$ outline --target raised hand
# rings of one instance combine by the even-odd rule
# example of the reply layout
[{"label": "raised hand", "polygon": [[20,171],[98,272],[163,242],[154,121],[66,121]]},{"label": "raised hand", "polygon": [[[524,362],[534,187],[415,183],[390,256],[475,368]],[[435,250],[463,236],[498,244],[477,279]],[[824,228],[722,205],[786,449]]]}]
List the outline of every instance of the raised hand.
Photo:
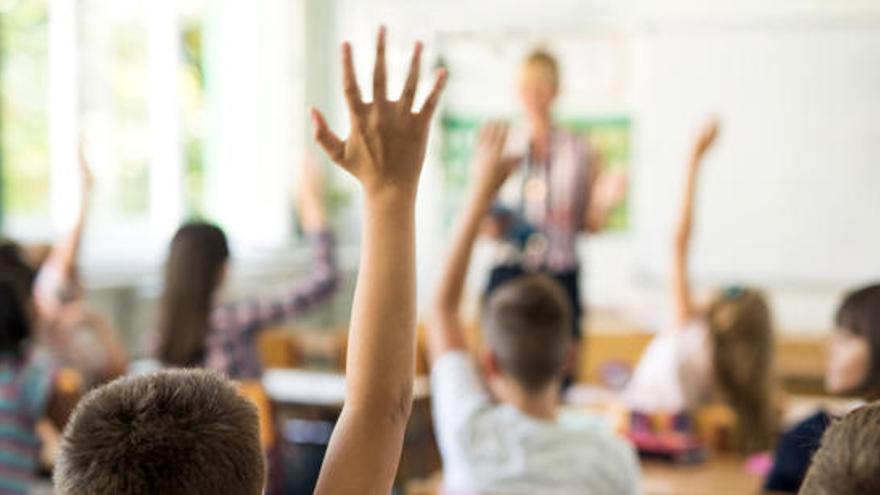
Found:
[{"label": "raised hand", "polygon": [[373,99],[370,103],[363,100],[354,72],[350,43],[344,43],[342,49],[344,89],[351,125],[351,133],[344,141],[329,129],[325,117],[316,109],[310,110],[314,128],[314,137],[332,160],[343,167],[358,179],[368,194],[392,191],[414,196],[425,153],[430,121],[435,110],[447,76],[445,70],[441,70],[437,75],[431,92],[421,109],[416,112],[412,109],[418,82],[422,44],[416,42],[407,79],[400,99],[396,101],[389,100],[387,96],[385,53],[385,27],[379,29],[373,80]]},{"label": "raised hand", "polygon": [[402,96],[398,101],[390,101],[386,96],[385,30],[380,28],[373,82],[373,102],[362,101],[354,75],[350,45],[343,44],[344,87],[351,123],[351,134],[344,142],[330,130],[320,112],[312,110],[316,140],[333,160],[354,175],[362,184],[364,191],[363,237],[359,270],[350,319],[346,363],[346,401],[328,446],[315,494],[338,494],[391,493],[411,407],[415,364],[416,291],[415,248],[415,198],[432,116],[446,78],[445,72],[439,73],[427,100],[420,111],[413,112],[413,102],[418,80],[421,45],[417,43]]},{"label": "raised hand", "polygon": [[672,278],[672,283],[677,323],[680,329],[699,312],[695,303],[689,278],[688,263],[690,252],[690,242],[692,234],[698,173],[705,154],[710,148],[719,134],[719,121],[715,118],[710,118],[703,127],[694,145],[688,169],[686,174],[683,194],[675,238]]},{"label": "raised hand", "polygon": [[701,130],[694,145],[692,152],[692,162],[695,166],[699,164],[700,160],[711,147],[719,134],[720,124],[718,119],[714,117],[708,120],[704,125]]},{"label": "raised hand", "polygon": [[480,131],[475,158],[475,182],[474,186],[478,193],[493,196],[503,184],[514,169],[522,160],[521,156],[504,155],[505,147],[509,130],[508,124],[503,122],[488,122]]}]

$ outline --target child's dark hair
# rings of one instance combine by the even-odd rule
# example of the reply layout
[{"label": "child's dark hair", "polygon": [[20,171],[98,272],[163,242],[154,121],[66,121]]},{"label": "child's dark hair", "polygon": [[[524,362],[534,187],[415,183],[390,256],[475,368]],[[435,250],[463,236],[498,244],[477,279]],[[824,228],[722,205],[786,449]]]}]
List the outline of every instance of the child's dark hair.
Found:
[{"label": "child's dark hair", "polygon": [[494,353],[501,369],[528,390],[539,390],[563,374],[571,344],[571,308],[565,293],[556,281],[543,275],[522,276],[506,283],[493,291],[484,304],[483,323],[487,342]]},{"label": "child's dark hair", "polygon": [[31,301],[35,272],[25,261],[20,249],[17,245],[9,241],[0,241],[0,352],[10,352],[16,354],[21,352],[23,343],[29,336],[31,332]]},{"label": "child's dark hair", "polygon": [[856,410],[832,424],[823,436],[820,449],[815,454],[800,493],[807,495],[872,495],[880,493],[880,405],[875,403]]},{"label": "child's dark hair", "polygon": [[880,283],[861,288],[850,293],[845,297],[837,312],[835,322],[837,327],[864,338],[868,343],[870,351],[870,362],[868,371],[862,384],[855,390],[849,392],[862,395],[871,400],[880,398]]},{"label": "child's dark hair", "polygon": [[265,464],[259,437],[259,421],[256,407],[239,394],[231,382],[214,373],[198,370],[169,370],[143,376],[121,378],[90,393],[78,405],[64,432],[54,474],[55,490],[61,495],[88,494],[98,495],[123,494],[209,495],[225,493],[248,495],[261,495],[265,482]]},{"label": "child's dark hair", "polygon": [[158,319],[159,339],[157,356],[166,366],[189,367],[201,365],[205,354],[207,336],[210,330],[209,320],[215,293],[221,281],[222,269],[229,257],[230,252],[224,232],[217,226],[202,222],[192,222],[181,226],[172,240],[167,262],[164,287],[159,306]]}]

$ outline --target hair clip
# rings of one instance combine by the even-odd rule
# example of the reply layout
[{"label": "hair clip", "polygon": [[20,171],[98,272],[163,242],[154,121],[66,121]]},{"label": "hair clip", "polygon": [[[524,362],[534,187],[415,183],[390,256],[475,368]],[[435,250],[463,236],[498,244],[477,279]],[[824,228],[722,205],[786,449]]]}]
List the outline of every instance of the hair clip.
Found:
[{"label": "hair clip", "polygon": [[741,286],[736,285],[732,285],[724,288],[723,290],[723,294],[726,299],[735,299],[741,296],[746,290]]}]

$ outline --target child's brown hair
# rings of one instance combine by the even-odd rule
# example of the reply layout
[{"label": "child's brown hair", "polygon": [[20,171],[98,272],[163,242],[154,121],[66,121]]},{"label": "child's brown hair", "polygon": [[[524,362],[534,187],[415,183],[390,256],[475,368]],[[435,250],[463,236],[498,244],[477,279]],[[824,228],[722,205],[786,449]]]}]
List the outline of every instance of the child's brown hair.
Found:
[{"label": "child's brown hair", "polygon": [[528,390],[537,391],[550,383],[556,378],[561,377],[565,367],[571,343],[570,333],[572,313],[568,300],[557,282],[543,275],[522,277],[506,283],[492,293],[487,299],[483,312],[483,320],[487,342],[494,354],[501,369]]},{"label": "child's brown hair", "polygon": [[820,448],[815,454],[800,493],[807,495],[872,495],[880,493],[880,405],[875,403],[856,410],[832,424],[824,434]]},{"label": "child's brown hair", "polygon": [[865,339],[870,349],[870,358],[869,367],[863,382],[856,390],[847,391],[851,393],[858,394],[870,400],[880,399],[880,284],[872,284],[848,293],[838,309],[835,319],[836,326]]},{"label": "child's brown hair", "polygon": [[23,344],[30,336],[34,317],[32,305],[32,294],[35,275],[35,271],[24,259],[22,251],[18,245],[10,241],[2,240],[0,244],[0,351],[16,354],[21,354]]},{"label": "child's brown hair", "polygon": [[255,406],[239,394],[231,383],[214,373],[196,370],[173,370],[138,377],[121,378],[90,393],[79,404],[65,430],[54,474],[55,490],[62,495],[85,494],[211,494],[228,493],[260,495],[263,491],[265,474],[264,458],[259,439],[258,415]]},{"label": "child's brown hair", "polygon": [[770,449],[778,432],[778,416],[775,404],[774,359],[774,340],[771,311],[763,293],[755,289],[732,287],[724,290],[721,296],[712,303],[707,314],[712,354],[715,383],[724,400],[735,412],[737,420],[737,445],[744,453],[753,453]]}]

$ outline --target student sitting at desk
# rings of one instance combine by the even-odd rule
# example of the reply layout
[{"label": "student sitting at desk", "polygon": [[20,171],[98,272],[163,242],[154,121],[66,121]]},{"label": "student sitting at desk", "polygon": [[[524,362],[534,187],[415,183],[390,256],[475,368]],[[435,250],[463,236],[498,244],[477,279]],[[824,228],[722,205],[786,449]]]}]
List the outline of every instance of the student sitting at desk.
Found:
[{"label": "student sitting at desk", "polygon": [[623,495],[639,493],[639,468],[633,449],[609,430],[568,424],[559,417],[559,390],[573,354],[570,335],[573,312],[563,289],[552,278],[538,274],[510,281],[489,295],[483,307],[483,327],[488,348],[480,357],[490,390],[486,390],[481,375],[466,349],[459,309],[472,250],[481,224],[489,210],[491,200],[517,161],[502,156],[508,127],[492,123],[482,130],[470,198],[454,239],[436,298],[433,322],[429,325],[429,351],[432,362],[431,379],[434,424],[443,460],[445,489],[450,493],[589,493],[595,495]]},{"label": "student sitting at desk", "polygon": [[165,282],[158,315],[158,342],[154,360],[145,360],[134,363],[132,372],[141,373],[164,367],[205,367],[223,372],[234,378],[254,378],[261,374],[255,347],[258,332],[273,324],[297,316],[333,295],[337,282],[333,235],[327,226],[321,197],[322,189],[319,171],[306,161],[300,183],[300,218],[316,257],[307,275],[269,293],[232,303],[218,304],[228,272],[229,250],[225,234],[219,227],[203,222],[188,223],[181,227],[172,240],[165,270]]},{"label": "student sitting at desk", "polygon": [[[835,395],[860,397],[867,401],[876,400],[880,395],[880,285],[871,285],[855,291],[847,295],[838,310],[834,330],[828,352],[827,373],[825,379],[825,385],[828,392]],[[830,423],[832,415],[826,411],[819,411],[801,422],[783,435],[777,446],[774,465],[765,482],[764,488],[767,492],[782,493],[797,493],[801,486],[813,455],[820,443],[820,439]],[[838,493],[850,493],[845,490]]]},{"label": "student sitting at desk", "polygon": [[30,493],[30,485],[34,480],[40,447],[37,430],[51,430],[54,435],[65,424],[69,410],[78,398],[79,390],[70,390],[65,386],[53,356],[34,345],[35,328],[42,323],[36,316],[37,311],[32,295],[35,272],[24,260],[18,246],[4,240],[0,245],[0,494]]},{"label": "student sitting at desk", "polygon": [[662,330],[649,345],[639,363],[625,393],[627,401],[632,409],[645,413],[674,413],[691,412],[710,401],[719,400],[730,407],[736,415],[736,436],[734,440],[738,449],[747,454],[762,452],[771,448],[778,431],[778,418],[773,377],[774,338],[770,308],[762,292],[756,289],[733,286],[718,290],[708,305],[702,308],[695,300],[689,279],[688,266],[697,182],[704,157],[718,135],[718,122],[711,121],[702,130],[694,145],[687,173],[675,245],[672,281],[675,315],[674,327]]},{"label": "student sitting at desk", "polygon": [[78,165],[80,184],[80,196],[76,218],[73,226],[68,233],[60,238],[43,259],[32,260],[39,269],[34,285],[33,298],[41,323],[36,340],[47,347],[62,365],[75,369],[83,376],[87,385],[103,383],[125,373],[128,363],[128,356],[116,331],[107,318],[90,308],[85,301],[85,287],[80,276],[79,261],[82,242],[91,202],[95,179],[81,145],[79,152]]}]

